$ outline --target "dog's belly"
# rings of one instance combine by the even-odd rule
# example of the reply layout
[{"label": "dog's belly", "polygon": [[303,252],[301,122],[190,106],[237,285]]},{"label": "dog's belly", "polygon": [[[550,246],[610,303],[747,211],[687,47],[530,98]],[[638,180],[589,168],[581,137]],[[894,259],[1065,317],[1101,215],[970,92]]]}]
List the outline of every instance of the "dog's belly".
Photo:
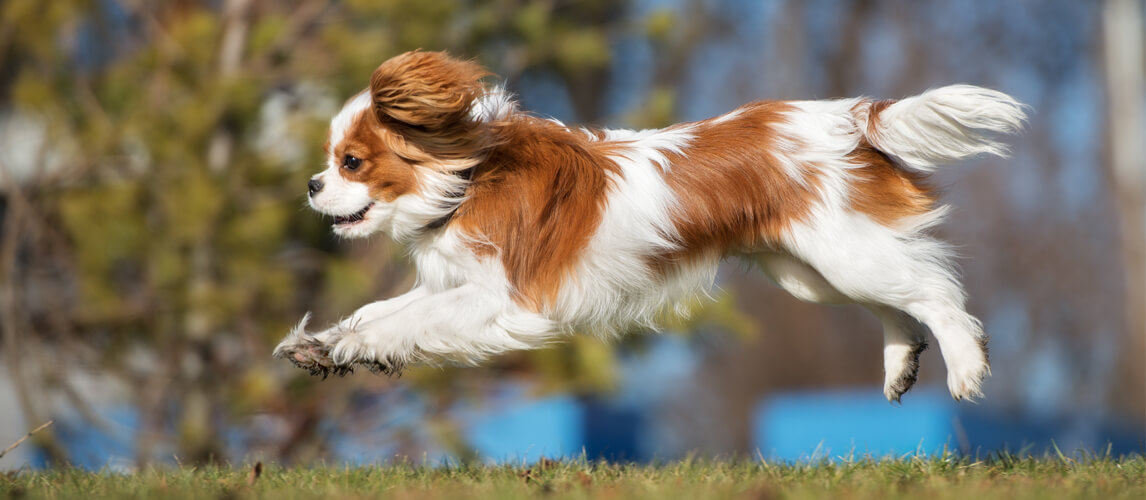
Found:
[{"label": "dog's belly", "polygon": [[770,252],[763,252],[752,256],[769,278],[792,295],[801,300],[808,302],[831,304],[838,304],[854,302],[829,283],[819,272],[807,264],[790,255]]}]

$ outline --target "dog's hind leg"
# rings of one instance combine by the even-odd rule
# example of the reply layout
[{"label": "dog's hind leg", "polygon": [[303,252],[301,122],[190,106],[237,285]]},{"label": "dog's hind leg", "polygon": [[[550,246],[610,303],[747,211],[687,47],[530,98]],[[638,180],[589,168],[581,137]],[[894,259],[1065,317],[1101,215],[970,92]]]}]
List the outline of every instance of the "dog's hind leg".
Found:
[{"label": "dog's hind leg", "polygon": [[754,255],[755,261],[766,275],[779,286],[798,299],[807,302],[826,304],[843,304],[855,302],[835,288],[813,267],[790,255],[771,252],[764,252]]},{"label": "dog's hind leg", "polygon": [[913,386],[917,379],[919,366],[918,362],[920,354],[927,348],[926,335],[926,327],[908,314],[887,306],[866,306],[881,319],[884,330],[884,370],[885,374],[884,393],[888,400],[898,402],[903,394]]},{"label": "dog's hind leg", "polygon": [[[832,287],[856,302],[902,311],[927,327],[935,337],[948,370],[948,387],[955,400],[982,396],[981,382],[989,374],[984,335],[979,322],[964,310],[964,295],[945,244],[925,235],[888,228],[860,214],[837,213],[819,220],[813,225],[794,225],[786,246],[795,255],[815,269]],[[901,347],[892,349],[892,354],[903,359],[910,353],[910,343],[891,335]],[[892,325],[900,324],[897,317]]]},{"label": "dog's hind leg", "polygon": [[[926,327],[909,315],[892,307],[869,304],[865,306],[880,318],[884,329],[884,366],[885,372],[884,393],[889,401],[899,401],[902,395],[913,386],[917,378],[919,356],[926,347]],[[832,304],[851,303],[855,301],[843,294],[830,283],[814,268],[790,255],[774,253],[763,253],[756,256],[756,261],[764,272],[776,283],[798,299],[809,302]]]},{"label": "dog's hind leg", "polygon": [[987,336],[982,330],[981,323],[963,309],[963,298],[960,290],[958,297],[938,295],[908,304],[905,310],[912,316],[928,326],[937,340],[947,368],[947,383],[951,394],[956,400],[977,398],[982,396],[981,383],[990,373],[987,345]]}]

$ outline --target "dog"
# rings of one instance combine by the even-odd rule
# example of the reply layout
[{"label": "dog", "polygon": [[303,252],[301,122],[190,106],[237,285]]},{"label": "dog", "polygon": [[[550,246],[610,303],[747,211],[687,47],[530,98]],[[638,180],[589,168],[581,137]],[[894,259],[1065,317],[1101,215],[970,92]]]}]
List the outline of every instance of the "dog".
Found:
[{"label": "dog", "polygon": [[937,166],[984,154],[1006,156],[1007,148],[996,138],[1022,130],[1026,107],[1005,93],[968,85],[947,86],[900,100],[851,99],[754,102],[712,119],[641,131],[577,128],[520,111],[504,88],[483,83],[489,73],[479,65],[438,52],[413,51],[388,59],[372,73],[369,88],[351,98],[332,120],[326,144],[326,169],[308,180],[308,205],[333,219],[333,233],[344,238],[363,238],[382,231],[407,248],[416,267],[416,285],[406,294],[368,304],[326,330],[307,332],[308,313],[273,352],[314,374],[347,374],[357,365],[390,375],[413,363],[475,363],[509,350],[536,348],[573,332],[610,337],[635,327],[654,328],[657,316],[675,312],[713,286],[719,261],[727,257],[745,258],[798,299],[820,303],[858,303],[878,316],[884,328],[884,396],[895,402],[914,385],[928,330],[938,342],[947,370],[947,386],[955,400],[980,398],[989,367],[985,335],[979,321],[965,310],[965,296],[949,246],[929,234],[946,213],[927,177]]}]

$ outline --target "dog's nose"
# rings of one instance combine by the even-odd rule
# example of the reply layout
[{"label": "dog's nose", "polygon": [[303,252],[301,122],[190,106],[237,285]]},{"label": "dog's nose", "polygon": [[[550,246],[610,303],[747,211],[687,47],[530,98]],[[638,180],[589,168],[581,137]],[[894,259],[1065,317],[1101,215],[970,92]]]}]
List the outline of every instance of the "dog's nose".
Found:
[{"label": "dog's nose", "polygon": [[308,183],[308,193],[312,196],[322,190],[324,186],[323,182],[317,178],[312,178]]}]

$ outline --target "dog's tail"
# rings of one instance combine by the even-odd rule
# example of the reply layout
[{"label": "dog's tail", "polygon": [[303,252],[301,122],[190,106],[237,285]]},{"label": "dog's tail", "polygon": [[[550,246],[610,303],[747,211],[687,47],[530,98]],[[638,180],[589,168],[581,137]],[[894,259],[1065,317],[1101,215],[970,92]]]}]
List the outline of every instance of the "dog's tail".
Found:
[{"label": "dog's tail", "polygon": [[1026,106],[1004,93],[989,89],[968,85],[952,85],[930,90],[920,95],[896,101],[866,101],[867,106],[857,106],[853,111],[869,143],[877,149],[895,158],[905,166],[922,171],[932,171],[936,166],[983,154],[1007,156],[1008,146],[996,140],[996,136],[1016,133],[1022,129],[1026,120]]}]

